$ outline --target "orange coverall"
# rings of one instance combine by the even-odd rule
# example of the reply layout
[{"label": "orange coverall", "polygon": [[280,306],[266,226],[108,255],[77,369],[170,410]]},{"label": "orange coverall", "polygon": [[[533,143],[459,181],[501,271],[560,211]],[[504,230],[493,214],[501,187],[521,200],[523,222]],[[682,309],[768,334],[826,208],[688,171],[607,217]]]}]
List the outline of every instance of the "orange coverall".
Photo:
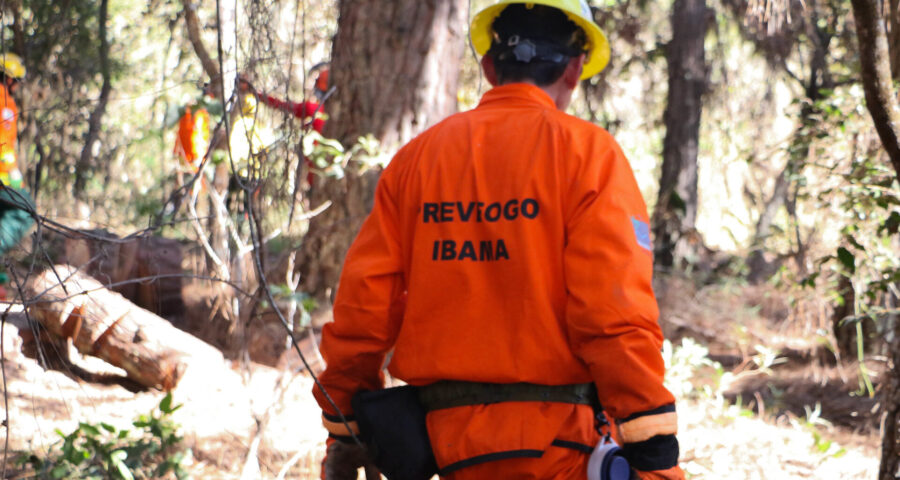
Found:
[{"label": "orange coverall", "polygon": [[[394,348],[388,371],[413,386],[444,380],[555,385],[594,382],[607,414],[618,421],[617,436],[620,442],[638,442],[677,431],[673,396],[663,385],[662,334],[657,322],[658,310],[651,284],[652,264],[647,211],[628,162],[612,136],[603,129],[559,111],[546,93],[530,84],[509,84],[487,91],[476,109],[449,117],[404,146],[381,175],[372,210],[346,257],[334,307],[334,321],[323,328],[322,352],[328,366],[319,380],[344,414],[352,414],[350,399],[355,392],[383,388],[382,366],[387,353]],[[435,410],[428,414],[428,431],[442,478],[585,478],[588,455],[555,442],[594,446],[598,440],[590,406],[536,402],[509,402]],[[313,392],[327,417],[337,414],[317,386]],[[643,478],[684,478],[676,467]]]},{"label": "orange coverall", "polygon": [[196,173],[209,147],[210,139],[210,117],[208,111],[204,108],[187,106],[184,113],[179,121],[175,150],[191,173]]},{"label": "orange coverall", "polygon": [[9,93],[5,85],[0,85],[0,183],[16,188],[21,188],[23,178],[17,164],[16,154],[18,109],[13,97]]}]

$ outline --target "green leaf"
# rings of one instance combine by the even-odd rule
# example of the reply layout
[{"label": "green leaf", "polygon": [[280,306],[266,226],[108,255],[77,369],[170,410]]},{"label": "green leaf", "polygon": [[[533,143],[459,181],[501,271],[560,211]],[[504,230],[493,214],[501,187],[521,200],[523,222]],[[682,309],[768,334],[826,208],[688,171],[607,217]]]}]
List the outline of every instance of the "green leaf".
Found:
[{"label": "green leaf", "polygon": [[176,465],[181,463],[185,460],[186,452],[184,451],[179,451],[172,455],[168,460],[171,464]]},{"label": "green leaf", "polygon": [[317,307],[317,303],[315,298],[306,295],[302,303],[303,310],[307,312],[313,312]]},{"label": "green leaf", "polygon": [[850,235],[846,235],[846,239],[852,246],[858,250],[863,251],[865,251],[865,247],[860,244],[854,237]]},{"label": "green leaf", "polygon": [[90,436],[100,436],[100,430],[93,425],[84,422],[80,422],[79,425],[80,429]]},{"label": "green leaf", "polygon": [[171,409],[172,399],[172,395],[169,391],[162,400],[159,405],[159,410],[165,413],[170,413],[174,410]]},{"label": "green leaf", "polygon": [[134,480],[134,477],[127,465],[123,462],[127,457],[127,453],[123,450],[115,450],[110,456],[111,461],[115,467],[118,474],[124,480]]},{"label": "green leaf", "polygon": [[671,208],[675,211],[683,215],[686,210],[687,205],[685,201],[677,192],[673,191],[670,195],[669,200]]},{"label": "green leaf", "polygon": [[51,470],[50,474],[52,478],[57,479],[61,479],[66,477],[69,472],[67,467],[63,464],[59,464]]},{"label": "green leaf", "polygon": [[305,310],[301,310],[300,315],[299,324],[303,327],[307,327],[311,325],[312,319],[310,314],[304,309]]},{"label": "green leaf", "polygon": [[839,247],[837,253],[838,259],[842,264],[851,274],[855,273],[856,269],[855,264],[855,256],[849,250],[844,247]]},{"label": "green leaf", "polygon": [[116,428],[108,423],[102,422],[99,425],[105,430],[111,433],[115,433],[116,432]]},{"label": "green leaf", "polygon": [[318,145],[329,148],[325,150],[329,150],[333,153],[344,153],[344,148],[342,144],[336,140],[323,137],[320,137],[318,141]]},{"label": "green leaf", "polygon": [[900,213],[893,211],[890,215],[883,223],[878,229],[878,234],[883,234],[884,231],[891,235],[895,235],[900,229]]},{"label": "green leaf", "polygon": [[140,415],[137,420],[133,421],[133,425],[140,428],[148,426],[150,421],[149,417],[146,415]]},{"label": "green leaf", "polygon": [[290,296],[293,292],[287,285],[283,284],[270,284],[269,287],[270,293],[274,296]]}]

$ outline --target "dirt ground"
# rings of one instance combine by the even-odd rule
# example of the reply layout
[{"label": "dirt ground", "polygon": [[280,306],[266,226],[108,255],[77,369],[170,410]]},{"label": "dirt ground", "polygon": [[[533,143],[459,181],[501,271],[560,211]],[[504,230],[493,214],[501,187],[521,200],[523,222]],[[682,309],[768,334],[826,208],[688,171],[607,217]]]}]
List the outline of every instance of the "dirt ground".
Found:
[{"label": "dirt ground", "polygon": [[[686,350],[710,351],[703,363],[696,359],[672,367],[669,381],[679,398],[681,464],[691,479],[873,479],[877,474],[880,444],[874,398],[854,394],[857,383],[854,367],[838,368],[814,352],[814,334],[826,320],[823,315],[798,313],[796,301],[791,306],[770,291],[744,288],[737,293],[727,286],[701,288],[675,280],[658,286],[662,326],[677,347],[687,337]],[[184,376],[173,393],[174,401],[185,406],[173,414],[194,454],[189,466],[195,479],[316,479],[324,449],[325,430],[320,426],[319,410],[310,393],[312,380],[300,367],[294,353],[284,359],[281,370],[249,362],[228,361],[212,347],[193,353]],[[135,417],[153,410],[165,394],[155,391],[132,392],[120,383],[103,384],[86,380],[71,368],[44,369],[41,362],[24,354],[19,329],[27,329],[23,315],[12,314],[2,328],[2,346],[8,425],[4,432],[8,437],[7,461],[19,451],[45,452],[58,438],[54,430],[71,431],[79,421],[104,422],[126,428]],[[74,365],[85,371],[113,374],[122,372],[97,359],[81,356],[73,351],[69,355]],[[778,352],[799,352],[786,362],[757,348],[764,339],[779,339],[762,344]],[[820,311],[811,303],[805,312]],[[6,478],[26,478],[9,472]]]}]

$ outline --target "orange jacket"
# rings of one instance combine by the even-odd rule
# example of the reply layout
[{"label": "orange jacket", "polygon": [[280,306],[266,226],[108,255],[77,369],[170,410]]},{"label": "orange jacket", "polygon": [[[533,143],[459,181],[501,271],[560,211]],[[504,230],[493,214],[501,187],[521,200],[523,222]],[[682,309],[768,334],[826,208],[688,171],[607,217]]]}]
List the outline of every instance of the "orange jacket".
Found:
[{"label": "orange jacket", "polygon": [[17,121],[19,113],[15,101],[8,91],[5,85],[0,85],[0,182],[17,188],[21,186],[22,176],[18,168],[16,156],[17,132]]},{"label": "orange jacket", "polygon": [[[675,432],[674,398],[663,385],[662,335],[657,323],[658,309],[651,285],[652,263],[646,207],[624,154],[608,131],[561,112],[540,88],[524,84],[509,84],[487,91],[476,109],[449,117],[403,147],[384,171],[376,190],[374,207],[346,257],[334,308],[334,322],[325,325],[321,348],[328,367],[319,379],[342,412],[349,413],[351,396],[358,391],[382,388],[381,368],[388,350],[394,349],[388,369],[392,375],[411,384],[422,385],[445,379],[500,383],[523,382],[556,385],[595,381],[601,402],[610,416],[619,420],[619,440],[633,442]],[[442,469],[490,458],[491,454],[540,453],[555,439],[596,444],[590,407],[536,402],[513,402],[441,410],[429,413],[428,426],[438,465]],[[560,428],[573,414],[585,417],[583,428],[562,432]],[[327,416],[337,413],[318,388],[313,391]]]},{"label": "orange jacket", "polygon": [[192,172],[196,172],[209,147],[210,139],[210,117],[208,112],[205,108],[187,106],[179,122],[175,148],[175,152]]}]

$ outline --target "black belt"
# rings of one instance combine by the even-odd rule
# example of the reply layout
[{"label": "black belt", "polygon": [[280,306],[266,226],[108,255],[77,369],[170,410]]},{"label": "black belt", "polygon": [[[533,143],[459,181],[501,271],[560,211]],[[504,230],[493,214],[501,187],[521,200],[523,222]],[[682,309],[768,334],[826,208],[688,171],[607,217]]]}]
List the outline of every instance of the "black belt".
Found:
[{"label": "black belt", "polygon": [[559,385],[544,385],[525,383],[502,384],[459,381],[440,381],[435,383],[419,387],[419,400],[427,411],[465,406],[503,402],[520,401],[550,402],[591,405],[599,411],[600,407],[594,383]]}]

